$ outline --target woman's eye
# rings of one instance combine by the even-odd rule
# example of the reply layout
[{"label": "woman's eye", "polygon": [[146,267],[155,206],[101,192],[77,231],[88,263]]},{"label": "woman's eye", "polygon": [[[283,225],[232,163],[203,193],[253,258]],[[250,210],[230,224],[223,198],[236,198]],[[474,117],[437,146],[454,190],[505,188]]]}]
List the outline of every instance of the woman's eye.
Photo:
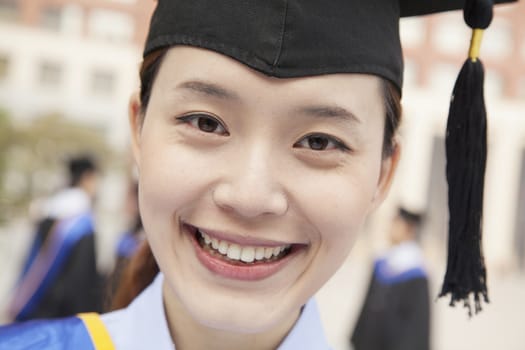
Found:
[{"label": "woman's eye", "polygon": [[346,151],[351,150],[343,142],[331,136],[326,135],[322,134],[312,134],[304,137],[294,145],[294,147],[301,148],[307,148],[316,151],[324,151],[336,149]]},{"label": "woman's eye", "polygon": [[221,122],[214,117],[206,114],[191,114],[176,118],[179,120],[189,124],[193,127],[198,129],[203,132],[208,133],[213,133],[221,135],[229,135],[226,129]]}]

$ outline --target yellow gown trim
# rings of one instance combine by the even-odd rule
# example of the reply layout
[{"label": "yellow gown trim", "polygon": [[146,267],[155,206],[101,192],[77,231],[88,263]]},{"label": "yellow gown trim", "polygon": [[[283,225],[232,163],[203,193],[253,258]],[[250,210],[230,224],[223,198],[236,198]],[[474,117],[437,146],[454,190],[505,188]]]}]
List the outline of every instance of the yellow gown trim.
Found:
[{"label": "yellow gown trim", "polygon": [[116,349],[106,328],[104,324],[100,318],[99,314],[95,313],[83,313],[77,315],[83,322],[88,331],[92,341],[93,345],[96,350],[114,350]]}]

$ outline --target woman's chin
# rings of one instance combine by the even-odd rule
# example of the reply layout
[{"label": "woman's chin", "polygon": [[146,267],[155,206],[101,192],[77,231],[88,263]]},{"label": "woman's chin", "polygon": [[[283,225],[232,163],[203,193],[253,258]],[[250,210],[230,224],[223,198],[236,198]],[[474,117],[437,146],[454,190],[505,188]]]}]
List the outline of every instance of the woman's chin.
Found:
[{"label": "woman's chin", "polygon": [[209,298],[210,302],[206,304],[193,305],[191,312],[192,316],[197,322],[206,327],[216,331],[227,332],[242,334],[256,334],[270,332],[275,328],[280,328],[281,325],[286,324],[289,326],[295,322],[296,317],[292,320],[286,319],[295,313],[282,309],[278,305],[272,306],[270,301],[266,300],[264,304],[260,301],[256,300],[238,301],[234,302],[230,301],[225,304],[217,301],[217,295]]}]

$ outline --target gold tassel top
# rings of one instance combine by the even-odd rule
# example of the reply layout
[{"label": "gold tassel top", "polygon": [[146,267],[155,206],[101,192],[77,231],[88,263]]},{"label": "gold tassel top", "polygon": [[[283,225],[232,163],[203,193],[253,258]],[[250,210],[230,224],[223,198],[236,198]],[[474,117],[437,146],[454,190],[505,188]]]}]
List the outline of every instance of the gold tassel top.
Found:
[{"label": "gold tassel top", "polygon": [[469,58],[470,58],[472,62],[476,62],[479,56],[479,54],[481,43],[482,38],[484,30],[482,29],[473,29],[471,39],[469,51]]}]

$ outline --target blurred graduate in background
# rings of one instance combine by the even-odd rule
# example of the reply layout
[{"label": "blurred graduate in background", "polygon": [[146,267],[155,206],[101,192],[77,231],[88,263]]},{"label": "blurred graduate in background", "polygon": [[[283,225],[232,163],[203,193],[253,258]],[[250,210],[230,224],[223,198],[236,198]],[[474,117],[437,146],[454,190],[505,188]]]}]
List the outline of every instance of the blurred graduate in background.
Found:
[{"label": "blurred graduate in background", "polygon": [[372,276],[363,305],[351,338],[351,342],[355,350],[428,350],[430,345],[430,318],[429,285],[422,252],[416,240],[422,221],[422,215],[400,208],[392,223],[389,235],[391,246],[384,254],[375,260]]},{"label": "blurred graduate in background", "polygon": [[87,311],[99,311],[101,307],[101,280],[97,270],[95,246],[94,225],[92,206],[97,189],[99,169],[93,157],[82,155],[69,159],[67,163],[69,174],[69,185],[48,199],[42,207],[42,216],[36,224],[35,235],[15,288],[9,311],[13,320],[20,321],[38,318],[46,318],[61,317]]}]

